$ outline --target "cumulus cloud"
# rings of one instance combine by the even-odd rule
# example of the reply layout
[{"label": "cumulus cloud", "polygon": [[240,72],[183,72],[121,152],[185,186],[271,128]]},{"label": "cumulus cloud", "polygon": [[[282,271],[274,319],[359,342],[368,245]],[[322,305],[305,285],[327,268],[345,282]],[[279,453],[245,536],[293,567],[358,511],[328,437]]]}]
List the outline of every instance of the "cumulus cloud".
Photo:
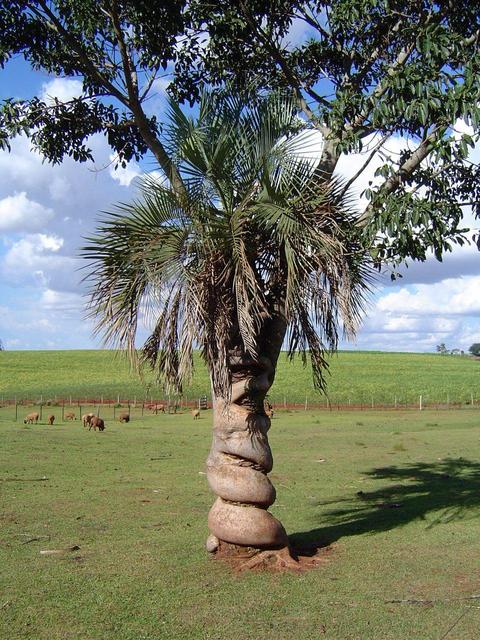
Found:
[{"label": "cumulus cloud", "polygon": [[480,290],[480,275],[456,278],[448,278],[432,285],[424,284],[397,288],[393,291],[380,290],[378,297],[368,311],[362,328],[355,343],[357,348],[393,351],[433,351],[440,342],[446,343],[448,348],[456,348],[467,350],[469,346],[480,338],[479,318],[480,314],[480,302],[477,295]]},{"label": "cumulus cloud", "polygon": [[77,271],[79,265],[78,260],[68,255],[58,255],[64,243],[64,239],[44,234],[33,234],[26,236],[15,242],[9,247],[0,264],[0,275],[11,285],[21,286],[50,287],[63,291],[75,291],[79,286],[80,277]]},{"label": "cumulus cloud", "polygon": [[440,316],[447,317],[461,315],[471,315],[480,316],[480,276],[473,276],[453,279],[446,279],[430,286],[423,284],[410,288],[403,287],[397,291],[389,293],[381,298],[377,304],[377,310],[391,314],[406,313],[410,316]]},{"label": "cumulus cloud", "polygon": [[54,79],[42,85],[41,98],[44,101],[48,103],[54,103],[56,99],[62,102],[67,102],[76,97],[79,97],[82,93],[82,82],[76,79],[62,78],[54,78]]},{"label": "cumulus cloud", "polygon": [[[95,163],[78,164],[68,157],[61,165],[53,166],[43,161],[42,157],[31,149],[30,141],[21,135],[12,141],[11,153],[0,151],[0,230],[3,240],[0,244],[0,337],[7,348],[80,348],[99,346],[91,337],[91,323],[84,321],[84,260],[78,259],[79,249],[85,242],[84,237],[93,234],[100,211],[110,210],[117,201],[124,201],[134,194],[132,179],[141,170],[135,162],[125,172],[112,176],[109,170],[111,151],[102,135],[95,135],[88,140],[95,156]],[[81,83],[58,80],[44,86],[44,94],[66,100],[79,93]]]},{"label": "cumulus cloud", "polygon": [[35,231],[43,228],[47,222],[53,218],[55,214],[53,210],[39,203],[29,199],[25,191],[22,191],[11,196],[8,196],[0,200],[0,231],[8,231],[12,232],[25,231]]}]

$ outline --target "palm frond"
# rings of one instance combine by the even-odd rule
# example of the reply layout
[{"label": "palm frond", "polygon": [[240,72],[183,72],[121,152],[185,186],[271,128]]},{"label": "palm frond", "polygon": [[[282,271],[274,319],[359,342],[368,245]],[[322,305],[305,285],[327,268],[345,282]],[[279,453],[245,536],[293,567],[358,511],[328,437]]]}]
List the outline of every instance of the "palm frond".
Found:
[{"label": "palm frond", "polygon": [[279,316],[288,326],[287,341],[288,353],[311,359],[316,387],[325,388],[326,353],[337,347],[340,333],[355,334],[373,274],[364,242],[355,223],[355,212],[341,183],[326,184],[318,181],[310,150],[305,150],[305,136],[297,135],[304,125],[297,115],[294,98],[277,92],[245,104],[239,96],[203,95],[198,118],[186,116],[175,102],[169,103],[170,125],[165,132],[166,144],[183,177],[187,193],[178,196],[168,185],[146,175],[140,183],[140,196],[131,204],[122,204],[100,221],[96,235],[89,239],[83,254],[89,261],[90,301],[89,314],[97,320],[97,330],[108,343],[128,349],[133,359],[138,356],[134,345],[139,323],[145,319],[151,323],[151,333],[141,351],[140,360],[153,367],[164,386],[179,391],[192,374],[193,350],[198,347],[210,371],[215,392],[227,398],[231,383],[230,354],[241,352],[255,359],[263,357],[269,325]]}]

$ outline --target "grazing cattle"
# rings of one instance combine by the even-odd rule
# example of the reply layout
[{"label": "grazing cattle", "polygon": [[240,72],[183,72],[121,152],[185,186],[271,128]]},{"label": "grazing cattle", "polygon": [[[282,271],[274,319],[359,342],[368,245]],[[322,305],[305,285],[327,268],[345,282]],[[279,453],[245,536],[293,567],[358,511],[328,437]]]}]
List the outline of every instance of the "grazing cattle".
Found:
[{"label": "grazing cattle", "polygon": [[151,411],[156,415],[160,412],[165,413],[165,404],[154,404],[150,406]]},{"label": "grazing cattle", "polygon": [[104,431],[105,427],[104,420],[96,416],[92,416],[89,425],[89,430],[93,427],[94,430],[99,429],[99,431]]},{"label": "grazing cattle", "polygon": [[53,425],[55,420],[55,416],[53,414],[49,414],[47,418],[47,421],[49,425]]},{"label": "grazing cattle", "polygon": [[84,414],[82,417],[83,426],[85,427],[89,426],[92,418],[93,418],[95,414],[91,413],[87,413],[89,414]]},{"label": "grazing cattle", "polygon": [[39,414],[38,412],[34,412],[27,415],[24,420],[24,424],[34,424],[32,423],[38,424]]},{"label": "grazing cattle", "polygon": [[119,422],[128,423],[130,420],[130,415],[127,413],[121,413],[118,418]]},{"label": "grazing cattle", "polygon": [[200,415],[200,411],[199,409],[195,409],[191,411],[191,415],[192,415],[194,420],[199,419]]},{"label": "grazing cattle", "polygon": [[66,414],[65,412],[64,419],[67,420],[76,420],[76,416],[74,412],[67,412]]}]

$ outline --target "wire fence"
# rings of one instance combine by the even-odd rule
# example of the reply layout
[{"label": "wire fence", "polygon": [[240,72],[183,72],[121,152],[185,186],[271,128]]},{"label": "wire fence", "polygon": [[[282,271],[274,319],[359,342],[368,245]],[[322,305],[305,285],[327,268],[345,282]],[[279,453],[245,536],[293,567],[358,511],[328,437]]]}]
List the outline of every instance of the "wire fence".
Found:
[{"label": "wire fence", "polygon": [[[212,407],[211,398],[206,394],[196,397],[180,396],[176,397],[152,396],[148,398],[125,397],[118,394],[114,397],[58,397],[48,398],[41,395],[30,397],[21,396],[7,397],[0,396],[0,408],[8,408],[15,411],[15,420],[22,419],[24,409],[33,408],[39,413],[40,419],[45,415],[54,413],[62,421],[70,419],[70,414],[75,414],[75,418],[79,418],[87,411],[99,416],[107,415],[115,420],[120,412],[134,413],[139,416],[163,413],[174,413],[191,409],[208,409]],[[340,399],[333,397],[317,398],[306,394],[304,400],[297,397],[291,398],[286,394],[281,397],[272,394],[267,397],[270,405],[275,410],[301,410],[305,411],[322,410],[329,411],[398,410],[425,410],[430,409],[443,410],[463,408],[480,408],[480,401],[472,391],[467,398],[458,399],[448,396],[442,399],[423,394],[414,397],[410,394],[399,394],[390,399],[371,397]]]}]

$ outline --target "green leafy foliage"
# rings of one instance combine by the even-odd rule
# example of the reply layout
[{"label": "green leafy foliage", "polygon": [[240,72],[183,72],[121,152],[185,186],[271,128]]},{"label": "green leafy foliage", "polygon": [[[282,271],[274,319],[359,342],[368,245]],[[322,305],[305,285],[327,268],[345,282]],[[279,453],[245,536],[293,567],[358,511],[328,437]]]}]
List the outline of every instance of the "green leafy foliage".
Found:
[{"label": "green leafy foliage", "polygon": [[[382,179],[368,190],[370,202],[364,214],[365,234],[376,247],[378,261],[424,260],[429,248],[439,257],[465,236],[459,223],[464,205],[472,205],[479,214],[480,190],[479,167],[466,159],[469,151],[479,138],[480,94],[479,0],[442,1],[332,0],[325,2],[283,0],[250,2],[231,0],[213,3],[179,0],[166,3],[135,2],[128,0],[31,0],[13,0],[0,6],[0,65],[6,65],[12,56],[22,55],[34,68],[82,80],[83,94],[64,104],[44,102],[38,98],[5,101],[0,111],[0,146],[7,147],[11,138],[21,133],[30,135],[34,144],[52,163],[68,155],[82,162],[92,157],[87,137],[103,130],[120,163],[152,153],[177,191],[184,189],[174,163],[159,139],[166,113],[153,113],[148,103],[166,77],[170,94],[191,105],[198,101],[204,84],[236,93],[288,88],[296,97],[299,109],[310,126],[321,131],[326,143],[318,170],[319,176],[328,182],[342,152],[366,150],[372,136],[401,136],[406,148],[399,156],[386,151],[384,142],[385,163],[377,173]],[[460,118],[472,130],[459,135],[453,131]]]}]

